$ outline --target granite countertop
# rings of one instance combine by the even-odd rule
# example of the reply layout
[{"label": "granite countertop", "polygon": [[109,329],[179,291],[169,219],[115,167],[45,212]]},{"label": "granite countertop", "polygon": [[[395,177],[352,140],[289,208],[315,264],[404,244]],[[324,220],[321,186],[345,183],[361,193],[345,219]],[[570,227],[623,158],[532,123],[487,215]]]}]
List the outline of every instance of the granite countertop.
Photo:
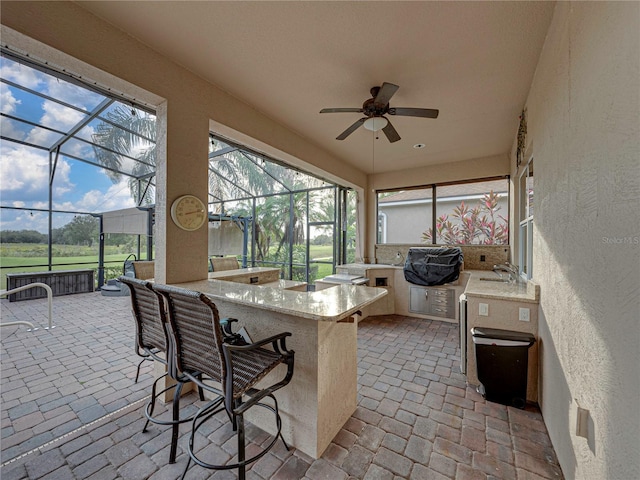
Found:
[{"label": "granite countertop", "polygon": [[530,303],[539,303],[540,293],[540,289],[538,285],[531,281],[525,282],[520,280],[516,283],[508,283],[493,281],[485,281],[480,278],[498,278],[496,274],[490,270],[465,270],[470,276],[464,292],[467,296],[474,296],[476,297],[518,301]]},{"label": "granite countertop", "polygon": [[246,268],[234,269],[210,272],[208,274],[208,279],[225,279],[239,277],[246,277],[257,274],[276,273],[276,271],[279,277],[280,270],[279,268],[267,267],[248,267]]},{"label": "granite countertop", "polygon": [[349,274],[355,275],[366,276],[367,270],[378,269],[400,269],[404,266],[384,264],[373,264],[357,263],[353,263],[349,264],[336,265],[336,271],[345,271]]},{"label": "granite countertop", "polygon": [[219,280],[211,279],[175,284],[175,286],[203,292],[214,300],[219,299],[256,308],[314,320],[335,322],[347,318],[364,307],[388,294],[384,288],[366,287],[342,284],[314,292],[304,292],[284,289],[278,286],[241,284]]}]

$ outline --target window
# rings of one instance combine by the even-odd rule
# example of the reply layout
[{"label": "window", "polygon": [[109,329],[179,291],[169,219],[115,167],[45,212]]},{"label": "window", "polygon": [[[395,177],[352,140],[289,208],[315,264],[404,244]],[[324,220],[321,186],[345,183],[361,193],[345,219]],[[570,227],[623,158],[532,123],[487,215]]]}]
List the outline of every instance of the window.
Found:
[{"label": "window", "polygon": [[411,189],[396,191],[378,192],[377,198],[378,204],[378,230],[377,243],[423,243],[422,236],[426,228],[432,224],[433,187],[427,188]]},{"label": "window", "polygon": [[420,188],[377,192],[378,214],[378,228],[377,243],[383,243],[457,245],[470,244],[481,245],[506,245],[509,241],[508,218],[508,204],[509,183],[507,178],[495,178],[462,183],[435,185]]},{"label": "window", "polygon": [[[355,192],[293,168],[271,157],[211,134],[209,140],[209,212],[237,219],[247,219],[249,223],[241,244],[233,246],[235,250],[226,250],[221,254],[243,256],[242,261],[250,266],[281,267],[282,278],[303,281],[311,283],[335,272],[335,265],[342,264],[355,257],[356,210],[357,197]],[[210,243],[219,242],[220,233],[210,230]],[[211,251],[212,256],[220,253]]]},{"label": "window", "polygon": [[524,169],[519,180],[519,255],[520,275],[527,279],[532,279],[533,244],[532,243],[533,237],[534,191],[534,180],[533,159],[531,159]]},{"label": "window", "polygon": [[98,287],[104,280],[122,275],[122,261],[134,251],[139,259],[146,245],[146,259],[152,259],[152,235],[109,233],[104,234],[104,248],[100,250],[100,219],[107,212],[136,207],[144,209],[155,203],[155,156],[156,116],[150,108],[87,83],[73,76],[19,55],[4,46],[0,50],[2,113],[0,117],[0,179],[0,238],[2,245],[0,260],[0,284],[5,285],[6,274],[32,271],[89,268],[97,269]]}]

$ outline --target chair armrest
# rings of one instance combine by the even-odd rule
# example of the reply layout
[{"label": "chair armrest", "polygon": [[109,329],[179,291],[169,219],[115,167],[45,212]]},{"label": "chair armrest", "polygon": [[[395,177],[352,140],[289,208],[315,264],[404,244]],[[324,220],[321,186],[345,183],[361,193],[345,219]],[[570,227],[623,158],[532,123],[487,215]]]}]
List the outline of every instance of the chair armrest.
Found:
[{"label": "chair armrest", "polygon": [[230,351],[244,351],[246,352],[254,350],[267,344],[271,343],[275,351],[280,354],[291,353],[286,347],[286,337],[292,336],[290,332],[284,332],[247,345],[237,345],[223,344],[223,349]]}]

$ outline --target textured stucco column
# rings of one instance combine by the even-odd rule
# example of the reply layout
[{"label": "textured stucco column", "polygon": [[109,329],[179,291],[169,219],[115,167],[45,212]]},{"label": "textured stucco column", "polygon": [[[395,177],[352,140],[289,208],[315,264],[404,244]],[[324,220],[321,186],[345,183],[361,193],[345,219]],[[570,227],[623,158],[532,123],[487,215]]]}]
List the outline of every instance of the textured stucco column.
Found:
[{"label": "textured stucco column", "polygon": [[193,232],[184,231],[175,225],[171,218],[170,210],[172,202],[181,195],[190,194],[195,195],[206,204],[208,200],[208,118],[194,114],[190,103],[170,104],[164,103],[158,111],[159,138],[157,145],[158,150],[155,230],[156,238],[156,281],[160,283],[174,283],[207,278],[207,239],[208,229],[204,226]]}]

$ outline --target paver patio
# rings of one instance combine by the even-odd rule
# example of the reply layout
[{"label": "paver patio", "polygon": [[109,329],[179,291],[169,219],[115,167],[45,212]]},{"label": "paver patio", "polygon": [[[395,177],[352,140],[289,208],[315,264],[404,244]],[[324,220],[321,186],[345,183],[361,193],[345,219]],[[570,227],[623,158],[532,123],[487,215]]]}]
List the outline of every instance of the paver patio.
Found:
[{"label": "paver patio", "polygon": [[[359,406],[321,458],[316,461],[294,449],[286,451],[281,443],[249,469],[248,479],[302,479],[317,480],[366,479],[559,479],[563,478],[540,413],[535,407],[519,410],[485,401],[475,390],[465,385],[464,376],[456,372],[459,359],[457,324],[386,315],[365,320],[359,324],[358,343]],[[5,327],[1,329],[2,395],[2,435],[0,476],[4,479],[174,479],[180,476],[188,458],[185,449],[189,424],[183,425],[177,464],[168,465],[169,428],[152,425],[146,433],[141,432],[144,421],[143,407],[152,381],[151,365],[145,362],[138,384],[133,383],[138,358],[133,349],[134,330],[129,297],[104,297],[97,293],[54,298],[54,329],[27,333],[25,327]],[[225,415],[209,423],[195,444],[220,462],[233,458],[235,439]],[[1,300],[2,321],[27,320],[46,326],[46,300],[12,302]],[[193,465],[185,478],[236,478],[235,471],[208,471]],[[269,436],[252,426],[248,428],[249,449],[260,449]],[[185,412],[194,411],[201,403],[194,394],[187,394],[183,402]]]}]

